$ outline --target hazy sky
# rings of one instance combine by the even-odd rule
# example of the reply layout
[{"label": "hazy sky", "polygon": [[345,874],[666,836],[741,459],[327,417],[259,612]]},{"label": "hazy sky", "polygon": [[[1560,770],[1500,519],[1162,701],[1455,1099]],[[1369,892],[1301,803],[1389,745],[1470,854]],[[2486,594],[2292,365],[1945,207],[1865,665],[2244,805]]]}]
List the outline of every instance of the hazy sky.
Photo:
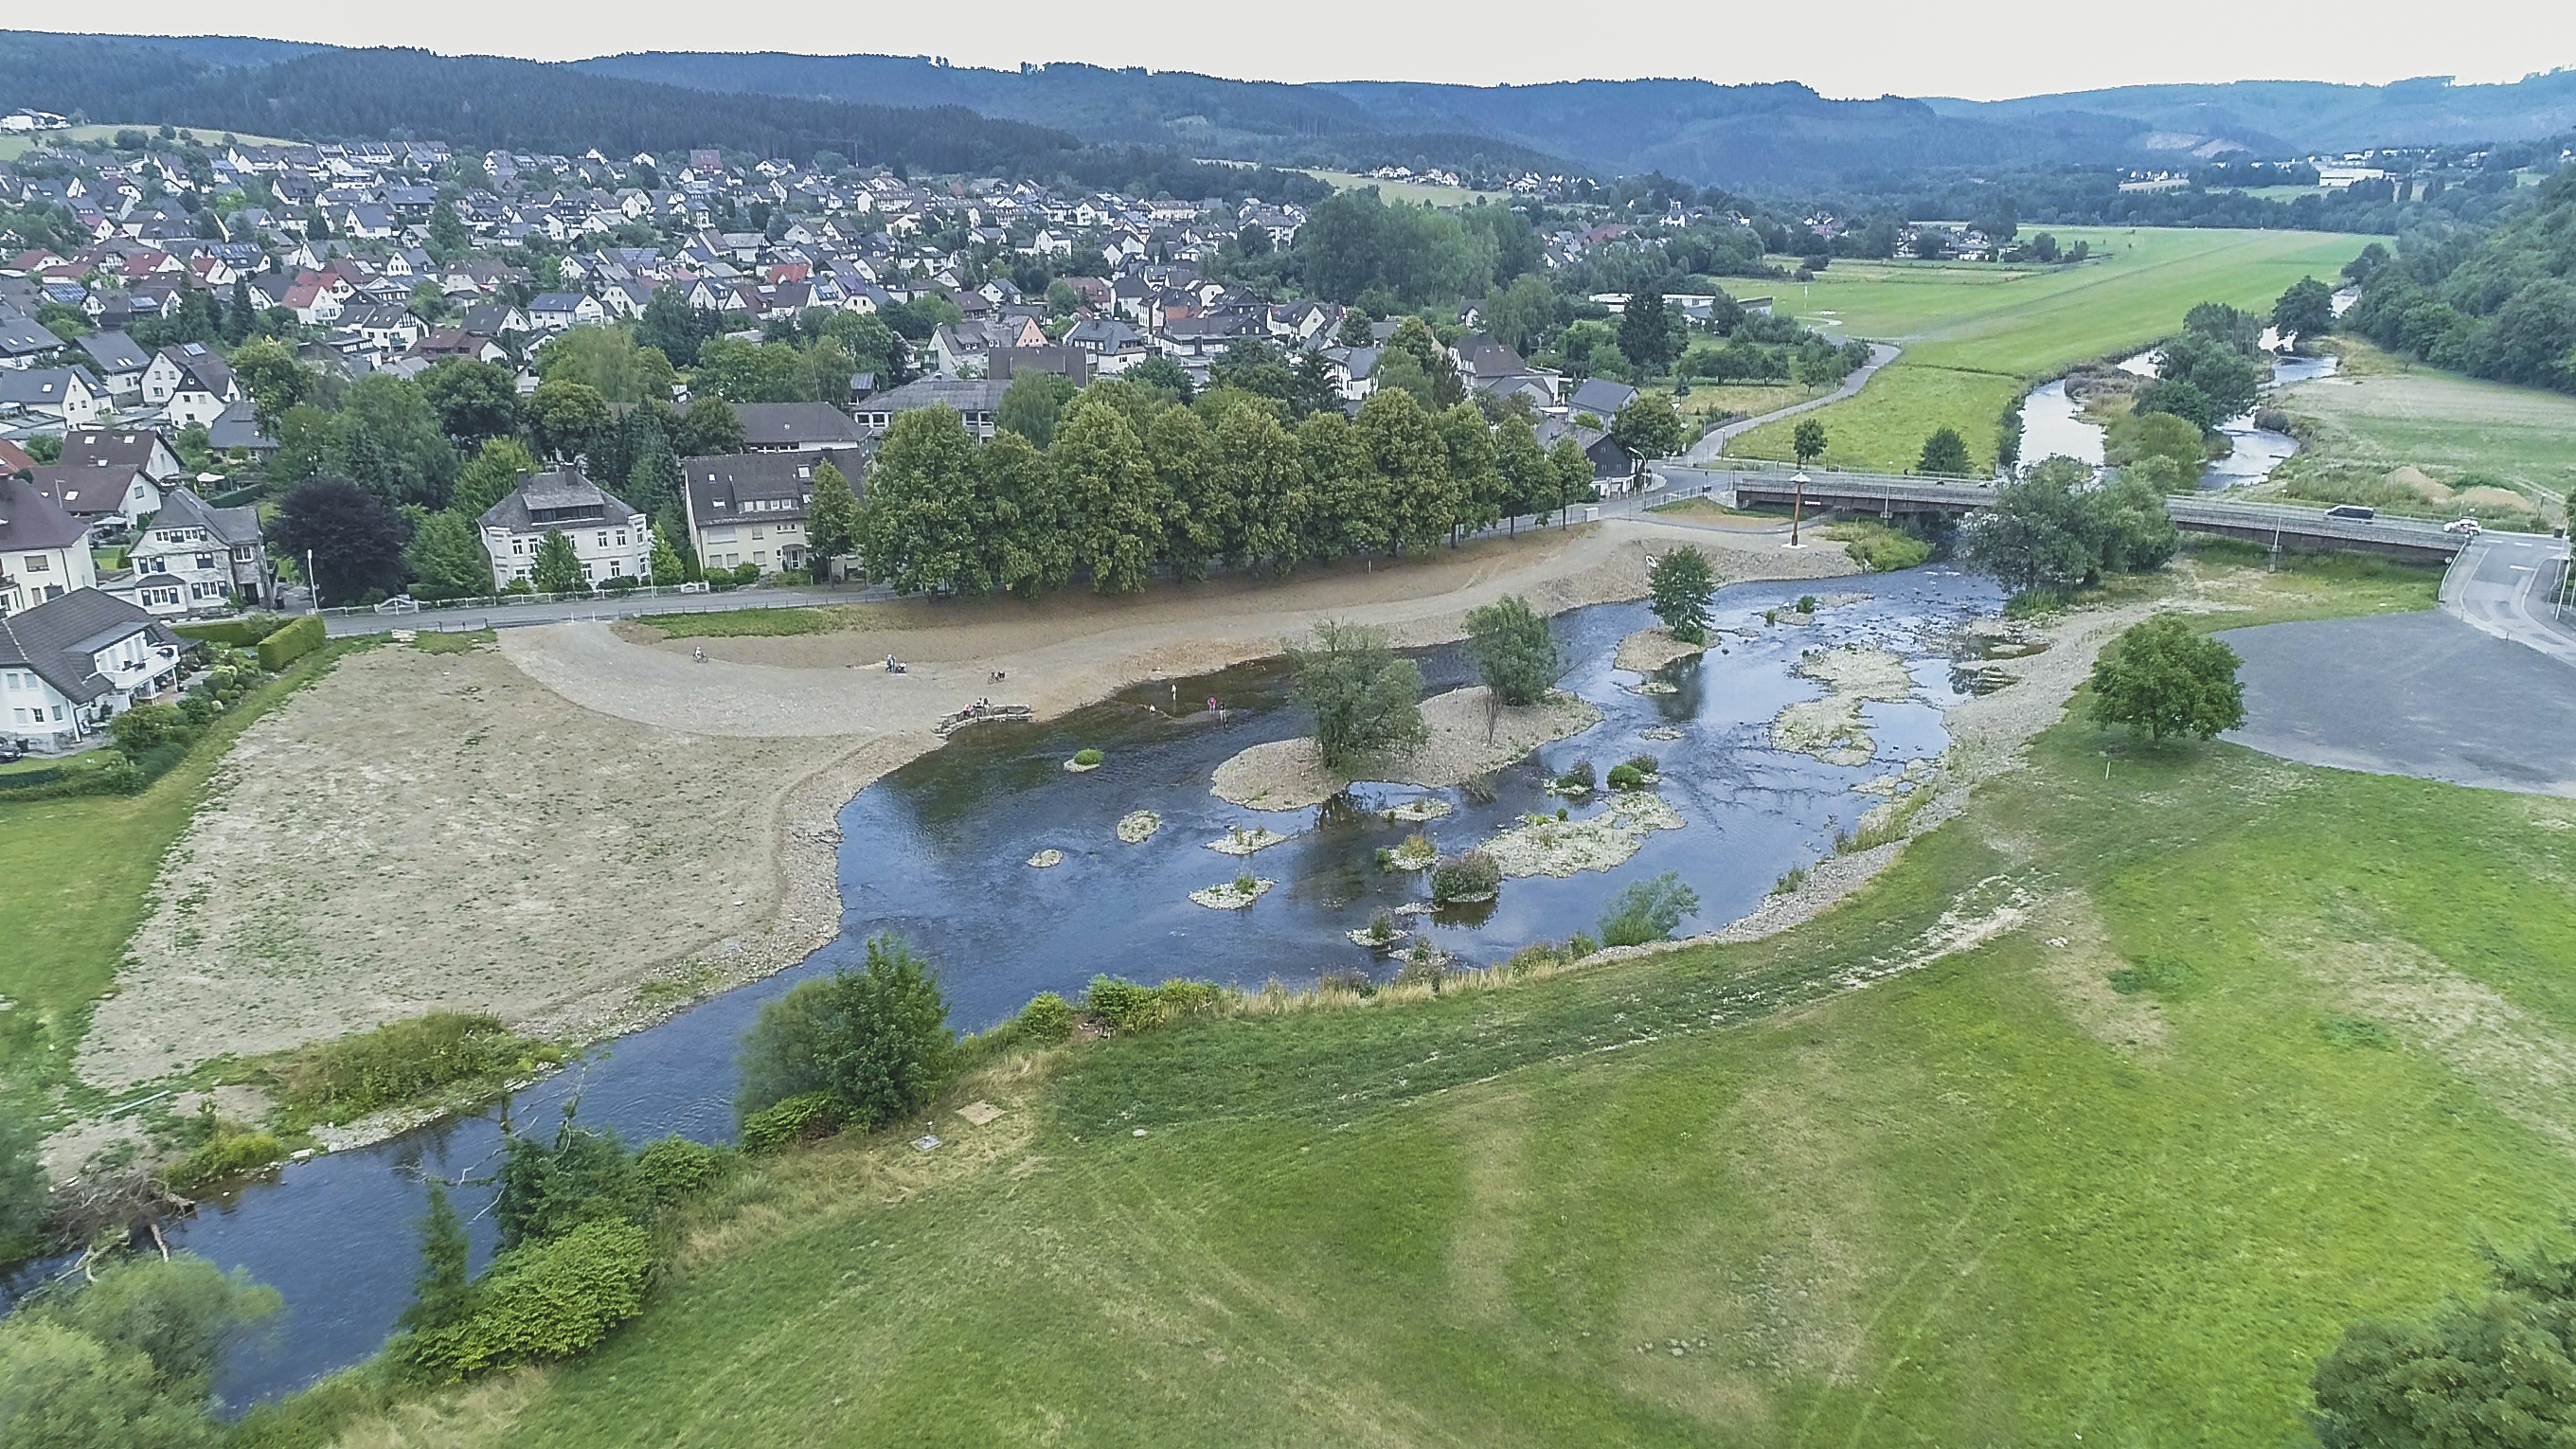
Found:
[{"label": "hazy sky", "polygon": [[[400,45],[557,59],[642,49],[748,49],[941,55],[960,65],[1012,67],[1023,61],[1072,60],[1288,81],[1365,78],[1490,83],[1674,74],[1730,82],[1800,79],[1833,96],[1952,95],[1983,99],[2134,83],[2279,78],[2372,82],[2447,72],[2467,81],[2497,81],[2576,62],[2576,7],[2561,0],[2458,0],[2442,6],[2228,0],[2168,0],[2150,7],[1875,0],[1724,6],[1681,0],[1623,0],[1587,5],[1501,0],[1475,6],[1406,0],[1304,0],[1297,4],[1113,7],[1035,0],[920,6],[777,0],[712,24],[707,6],[655,0],[617,9],[513,0],[444,0],[435,6],[342,6],[268,9],[278,37],[350,45]],[[122,32],[191,34],[241,25],[249,14],[171,0],[129,0],[100,21]]]}]

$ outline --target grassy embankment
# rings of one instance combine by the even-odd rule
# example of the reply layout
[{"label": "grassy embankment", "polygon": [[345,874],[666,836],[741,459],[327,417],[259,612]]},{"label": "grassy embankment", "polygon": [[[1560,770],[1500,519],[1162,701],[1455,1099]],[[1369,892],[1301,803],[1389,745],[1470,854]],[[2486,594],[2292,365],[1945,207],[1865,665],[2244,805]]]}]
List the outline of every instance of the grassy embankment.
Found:
[{"label": "grassy embankment", "polygon": [[[1840,321],[1840,335],[1898,342],[1905,351],[1856,397],[1809,414],[1828,427],[1827,467],[1901,471],[1915,464],[1926,436],[1945,423],[1960,430],[1980,471],[1991,469],[1997,419],[2026,387],[2074,363],[2141,348],[2178,329],[2183,313],[2201,300],[2268,309],[2287,286],[2308,274],[2329,279],[2368,239],[2317,233],[2208,230],[2049,228],[2064,243],[2087,240],[2096,258],[2076,267],[2036,268],[1973,264],[1836,262],[1809,284],[1783,283],[1776,289],[1777,307],[1811,322]],[[1728,445],[1730,456],[1788,460],[1794,421],[1784,420],[1751,431]]]},{"label": "grassy embankment", "polygon": [[72,1062],[95,1002],[108,991],[129,938],[151,909],[151,889],[164,853],[185,828],[208,780],[233,742],[257,718],[365,642],[337,641],[293,664],[216,721],[173,769],[138,794],[12,802],[0,797],[0,940],[12,943],[0,956],[0,994],[10,1005],[0,1016],[0,1087],[10,1094],[68,1089],[74,1106],[101,1106],[73,1077]]},{"label": "grassy embankment", "polygon": [[2387,474],[2410,465],[2440,485],[2501,486],[2522,495],[2546,522],[2563,521],[2566,495],[2576,484],[2576,398],[2547,390],[2476,380],[2397,357],[2356,338],[2337,338],[2333,344],[2344,360],[2337,376],[2283,390],[2271,400],[2296,421],[2303,449],[2277,471],[2266,491],[2319,502],[2366,502],[2396,512],[2446,518],[2467,512],[2476,495],[2451,499],[2389,481]]},{"label": "grassy embankment", "polygon": [[[2410,1314],[2479,1276],[2478,1238],[2516,1244],[2547,1228],[2576,1191],[2570,1111],[2552,1076],[2576,1039],[2576,900],[2568,892],[2574,803],[2298,767],[2227,746],[2140,751],[2065,724],[1853,902],[1780,940],[1637,960],[1529,986],[1370,1008],[1203,1022],[1081,1048],[965,1087],[1010,1109],[991,1129],[939,1115],[949,1146],[925,1159],[898,1142],[833,1142],[764,1168],[694,1233],[649,1315],[589,1361],[461,1395],[445,1424],[476,1444],[611,1444],[1403,1442],[1551,1443],[2288,1443],[2310,1366],[2358,1314]],[[2341,561],[2241,581],[2272,618],[2429,602],[2429,573]],[[2006,906],[2023,914],[1978,948],[1905,972],[1930,941]]]},{"label": "grassy embankment", "polygon": [[[28,134],[0,135],[0,161],[14,160],[43,143],[66,144],[73,142],[111,141],[120,130],[139,130],[149,135],[157,133],[158,123],[126,123],[122,124],[84,124],[65,129]],[[300,144],[286,139],[233,133],[235,141],[243,144],[281,146]],[[211,149],[218,148],[224,132],[199,128],[195,132],[201,144]]]}]

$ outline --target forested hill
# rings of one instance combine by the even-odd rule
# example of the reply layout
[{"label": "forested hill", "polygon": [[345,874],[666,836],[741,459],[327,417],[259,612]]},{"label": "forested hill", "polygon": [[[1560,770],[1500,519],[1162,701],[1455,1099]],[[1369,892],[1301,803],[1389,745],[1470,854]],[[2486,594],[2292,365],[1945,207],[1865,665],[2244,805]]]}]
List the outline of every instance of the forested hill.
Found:
[{"label": "forested hill", "polygon": [[252,64],[223,64],[185,46],[20,32],[0,34],[0,110],[28,107],[110,121],[134,120],[318,140],[344,138],[435,139],[474,149],[501,147],[577,155],[594,147],[618,155],[716,145],[799,160],[827,148],[863,163],[905,164],[916,169],[1046,175],[1071,168],[1083,143],[1065,132],[948,107],[910,109],[801,98],[707,92],[588,73],[559,65],[398,49],[316,50]]},{"label": "forested hill", "polygon": [[2465,227],[2403,233],[2394,255],[2375,244],[2345,271],[2347,277],[2364,283],[2360,299],[2342,318],[2342,325],[2388,347],[2476,376],[2576,393],[2576,267],[2576,168],[2567,168],[2546,182],[2531,206],[2513,212],[2485,236]]},{"label": "forested hill", "polygon": [[2533,139],[2576,129],[2576,71],[2557,71],[2506,84],[2458,85],[2447,77],[2427,77],[2374,86],[2302,81],[2248,81],[2219,84],[2151,85],[2037,96],[1985,103],[1942,99],[1928,102],[1939,112],[1962,119],[2021,121],[2048,113],[2074,111],[2122,118],[2159,131],[2241,139],[2276,137],[2283,149],[2302,152],[2336,152],[2380,146],[2408,146]]}]

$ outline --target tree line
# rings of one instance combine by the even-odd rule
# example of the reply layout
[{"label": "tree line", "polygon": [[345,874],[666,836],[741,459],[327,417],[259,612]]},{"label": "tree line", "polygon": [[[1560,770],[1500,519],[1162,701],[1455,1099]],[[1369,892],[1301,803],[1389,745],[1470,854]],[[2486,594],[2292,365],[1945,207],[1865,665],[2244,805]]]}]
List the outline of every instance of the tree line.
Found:
[{"label": "tree line", "polygon": [[2465,228],[2411,230],[2400,234],[2395,251],[2373,242],[2343,272],[2362,291],[2339,325],[2380,345],[2468,375],[2576,393],[2576,251],[2576,168],[2563,168],[2539,189],[2531,205],[2484,235]]}]

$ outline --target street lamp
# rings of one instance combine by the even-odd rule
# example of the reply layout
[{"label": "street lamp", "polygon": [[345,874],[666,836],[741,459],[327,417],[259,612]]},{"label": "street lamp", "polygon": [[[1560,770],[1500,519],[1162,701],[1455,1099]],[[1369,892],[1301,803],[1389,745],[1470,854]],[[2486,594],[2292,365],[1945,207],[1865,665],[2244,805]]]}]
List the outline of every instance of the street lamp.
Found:
[{"label": "street lamp", "polygon": [[1800,522],[1803,510],[1803,491],[1809,480],[1802,470],[1793,476],[1793,509],[1791,548],[1800,547],[1799,539]]}]

